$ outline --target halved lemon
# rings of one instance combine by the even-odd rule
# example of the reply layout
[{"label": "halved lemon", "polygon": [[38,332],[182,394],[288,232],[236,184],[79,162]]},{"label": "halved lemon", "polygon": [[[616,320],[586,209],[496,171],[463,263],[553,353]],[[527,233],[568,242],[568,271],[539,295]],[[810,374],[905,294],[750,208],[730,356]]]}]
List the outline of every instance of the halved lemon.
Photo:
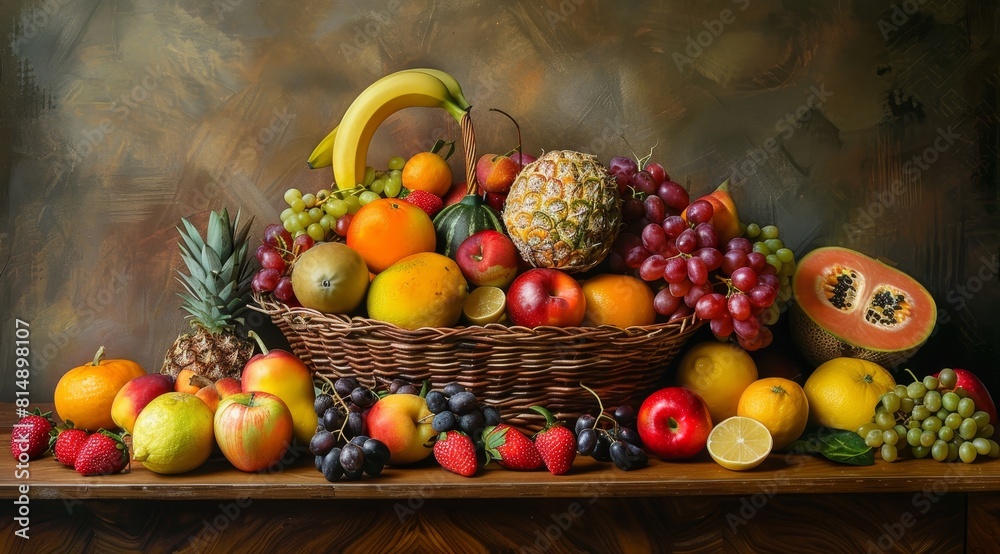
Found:
[{"label": "halved lemon", "polygon": [[738,471],[751,469],[763,462],[772,450],[773,443],[772,438],[766,426],[752,418],[740,416],[733,416],[717,424],[710,433],[707,440],[707,449],[710,455],[718,464],[727,469]]},{"label": "halved lemon", "polygon": [[491,323],[499,322],[505,314],[506,304],[506,298],[503,290],[494,286],[479,286],[471,291],[463,306],[463,314],[468,323],[475,325],[484,325]]}]

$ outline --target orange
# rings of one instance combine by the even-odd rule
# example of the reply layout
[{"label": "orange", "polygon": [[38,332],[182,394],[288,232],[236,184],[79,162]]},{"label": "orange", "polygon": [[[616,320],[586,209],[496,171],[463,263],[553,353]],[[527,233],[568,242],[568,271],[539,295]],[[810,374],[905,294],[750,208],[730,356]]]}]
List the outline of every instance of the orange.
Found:
[{"label": "orange", "polygon": [[112,430],[117,428],[111,413],[113,402],[119,390],[132,379],[146,374],[145,370],[133,361],[120,359],[103,360],[105,349],[101,346],[94,358],[93,362],[70,370],[59,379],[54,392],[55,411],[63,421],[72,421],[77,428],[95,431],[102,428]]},{"label": "orange", "polygon": [[410,158],[404,166],[401,175],[402,185],[410,190],[422,190],[442,197],[447,194],[452,185],[452,172],[446,160],[436,153],[430,152],[421,152]]},{"label": "orange", "polygon": [[793,381],[776,377],[757,380],[749,385],[741,395],[737,409],[737,415],[751,418],[760,422],[767,428],[773,439],[773,450],[779,450],[789,445],[801,436],[807,426],[809,415],[809,407],[808,400],[802,387]]},{"label": "orange", "polygon": [[377,275],[370,285],[367,300],[369,318],[387,322],[405,329],[417,329],[423,327],[450,327],[457,324],[462,314],[462,309],[468,295],[468,285],[456,262],[450,258],[433,252],[409,255]]},{"label": "orange", "polygon": [[433,252],[437,246],[434,225],[428,214],[418,207],[408,202],[394,198],[380,198],[360,208],[353,217],[346,239],[346,244],[359,253],[366,264],[369,271],[378,274],[406,256],[423,252]]},{"label": "orange", "polygon": [[810,420],[816,424],[831,428],[855,431],[863,424],[871,421],[875,414],[875,408],[883,394],[894,389],[895,381],[891,374],[881,366],[869,361],[853,358],[842,357],[830,360],[817,367],[805,382],[804,389],[810,406]]},{"label": "orange", "polygon": [[641,280],[631,276],[615,274],[600,274],[585,281],[582,286],[586,302],[584,325],[591,326],[610,325],[622,328],[654,324],[656,314],[653,305],[654,296],[650,288]]},{"label": "orange", "polygon": [[694,391],[703,399],[708,407],[713,422],[719,422],[736,415],[740,397],[746,388],[758,378],[756,366],[753,360],[745,350],[731,342],[708,341],[694,345],[682,356],[677,366],[677,384]]}]

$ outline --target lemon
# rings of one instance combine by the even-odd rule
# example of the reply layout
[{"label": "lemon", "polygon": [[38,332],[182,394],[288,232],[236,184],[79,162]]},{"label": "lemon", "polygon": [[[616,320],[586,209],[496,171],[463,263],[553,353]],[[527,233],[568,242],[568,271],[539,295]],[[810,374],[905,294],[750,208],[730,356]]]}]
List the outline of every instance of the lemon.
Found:
[{"label": "lemon", "polygon": [[372,281],[368,292],[367,307],[370,318],[390,323],[399,327],[412,330],[424,327],[450,327],[457,324],[462,314],[463,306],[468,295],[468,285],[456,262],[450,258],[433,252],[423,252],[404,257],[377,275]]},{"label": "lemon", "polygon": [[876,363],[856,358],[841,357],[830,360],[817,367],[806,381],[803,388],[808,400],[811,422],[825,427],[855,431],[863,424],[871,421],[875,413],[875,408],[883,394],[895,388],[895,380],[888,371]]},{"label": "lemon", "polygon": [[774,450],[783,449],[801,436],[807,425],[809,417],[809,404],[804,391],[796,382],[783,378],[774,377],[757,380],[741,394],[736,415],[752,418],[764,424],[772,436]]},{"label": "lemon", "polygon": [[764,461],[772,450],[773,444],[771,434],[763,424],[752,418],[739,416],[734,416],[717,424],[709,434],[706,447],[710,455],[718,464],[727,469],[737,471],[752,469]]},{"label": "lemon", "polygon": [[190,471],[202,465],[210,456],[214,447],[214,414],[207,404],[193,394],[180,392],[169,392],[155,398],[138,415],[132,433],[134,460],[141,462],[150,471],[163,474],[174,474]]},{"label": "lemon", "polygon": [[483,325],[498,322],[505,316],[506,298],[502,289],[494,286],[481,286],[472,290],[463,306],[463,315],[468,322],[473,325]]},{"label": "lemon", "polygon": [[745,389],[758,378],[757,368],[753,360],[746,351],[737,345],[729,342],[708,341],[695,345],[684,354],[678,364],[677,375],[677,384],[694,391],[704,400],[709,409],[713,421],[722,421],[737,414],[737,409],[740,397]]}]

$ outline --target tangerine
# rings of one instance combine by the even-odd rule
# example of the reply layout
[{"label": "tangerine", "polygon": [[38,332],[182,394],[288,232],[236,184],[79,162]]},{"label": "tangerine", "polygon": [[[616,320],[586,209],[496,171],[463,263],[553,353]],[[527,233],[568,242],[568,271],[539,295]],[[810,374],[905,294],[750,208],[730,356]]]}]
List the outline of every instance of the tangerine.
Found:
[{"label": "tangerine", "polygon": [[370,271],[374,274],[378,274],[405,257],[422,252],[433,252],[436,247],[436,237],[433,223],[428,214],[414,204],[395,198],[381,198],[365,205],[355,213],[347,233],[346,244],[359,253]]},{"label": "tangerine", "polygon": [[438,154],[433,152],[420,152],[409,159],[404,166],[401,175],[402,185],[410,190],[422,190],[442,197],[447,194],[452,185],[452,173],[448,162]]},{"label": "tangerine", "polygon": [[793,381],[778,377],[760,379],[750,384],[741,395],[737,409],[737,415],[752,418],[765,425],[773,438],[773,450],[780,450],[791,444],[802,435],[808,423],[809,415],[809,407],[808,400],[802,387]]},{"label": "tangerine", "polygon": [[95,431],[102,428],[112,430],[117,428],[111,413],[113,402],[119,390],[132,379],[146,374],[145,370],[134,361],[119,359],[104,360],[105,347],[100,347],[91,363],[71,369],[59,379],[54,392],[54,401],[57,414],[64,421],[72,421],[77,428]]},{"label": "tangerine", "polygon": [[634,326],[642,326],[654,323],[656,316],[653,304],[654,296],[650,288],[641,280],[632,276],[615,274],[600,274],[584,281],[582,287],[586,301],[584,325],[610,325],[623,328]]}]

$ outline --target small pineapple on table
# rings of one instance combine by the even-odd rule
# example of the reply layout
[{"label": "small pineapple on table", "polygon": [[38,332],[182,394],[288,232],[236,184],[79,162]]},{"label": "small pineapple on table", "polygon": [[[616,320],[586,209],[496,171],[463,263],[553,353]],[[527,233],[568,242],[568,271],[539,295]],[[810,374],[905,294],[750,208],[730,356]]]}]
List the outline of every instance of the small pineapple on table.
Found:
[{"label": "small pineapple on table", "polygon": [[253,354],[255,344],[242,334],[243,314],[248,308],[251,290],[250,285],[253,273],[248,254],[249,236],[252,218],[240,227],[240,213],[231,221],[227,210],[209,213],[207,232],[204,238],[193,224],[182,218],[183,229],[178,229],[182,239],[178,246],[187,271],[177,270],[185,292],[177,294],[184,300],[182,309],[187,311],[192,331],[178,336],[166,354],[160,372],[175,377],[186,369],[211,381],[227,377],[239,379],[242,369]]}]

